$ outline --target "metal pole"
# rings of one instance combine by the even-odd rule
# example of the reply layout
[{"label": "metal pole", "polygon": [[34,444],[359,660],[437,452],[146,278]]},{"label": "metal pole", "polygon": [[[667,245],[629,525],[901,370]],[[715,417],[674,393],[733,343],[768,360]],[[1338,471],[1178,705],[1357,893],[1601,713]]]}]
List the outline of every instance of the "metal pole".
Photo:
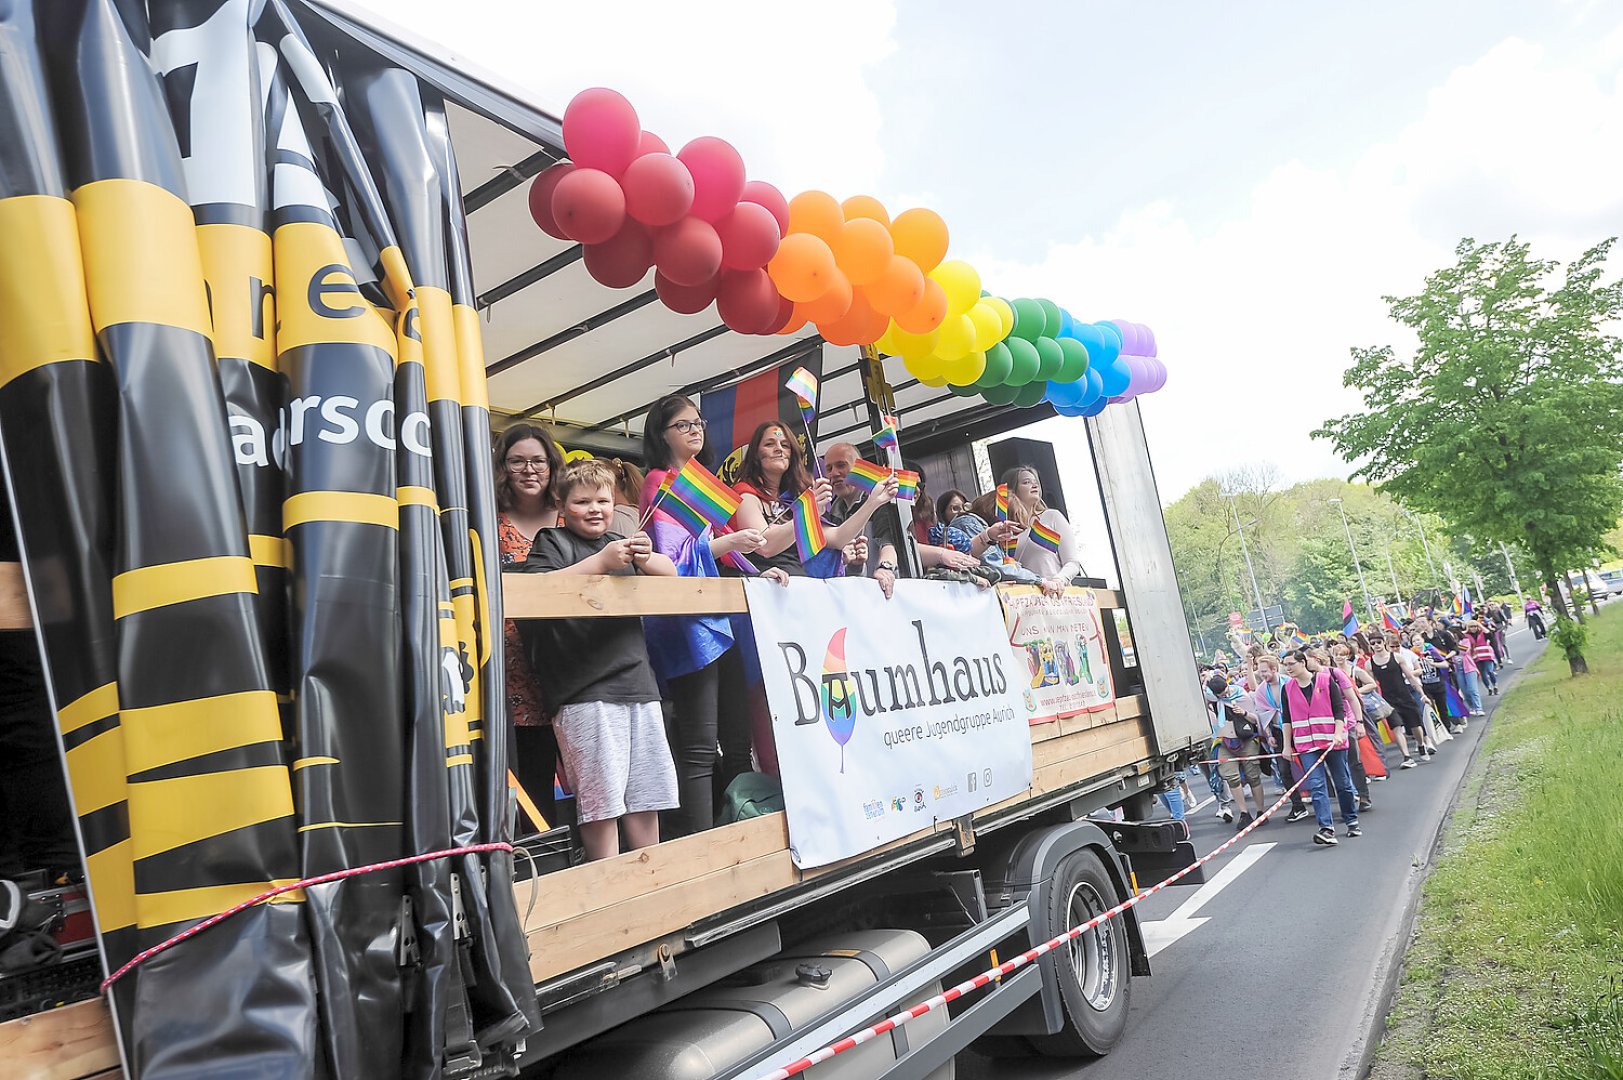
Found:
[{"label": "metal pole", "polygon": [[1394,600],[1401,604],[1402,602],[1402,596],[1395,573],[1395,569],[1392,557],[1390,540],[1385,541],[1385,552],[1392,583],[1394,588]]},{"label": "metal pole", "polygon": [[1421,521],[1418,516],[1405,509],[1404,511],[1415,523],[1417,527],[1434,586],[1441,588],[1442,583],[1437,574],[1437,570],[1432,558]]},{"label": "metal pole", "polygon": [[1380,621],[1375,612],[1370,594],[1362,572],[1360,561],[1357,554],[1347,517],[1342,502],[1341,498],[1333,498],[1329,501],[1336,505],[1341,516],[1360,585],[1366,604],[1366,610],[1370,617],[1372,625],[1379,625]]},{"label": "metal pole", "polygon": [[1501,541],[1501,551],[1506,562],[1511,584],[1518,597],[1518,609],[1525,604],[1525,598],[1506,545]]},{"label": "metal pole", "polygon": [[1263,622],[1263,632],[1265,638],[1269,631],[1268,619],[1265,606],[1256,577],[1243,532],[1243,528],[1237,508],[1236,497],[1234,493],[1226,493],[1231,505],[1250,580],[1258,607],[1259,615]]}]

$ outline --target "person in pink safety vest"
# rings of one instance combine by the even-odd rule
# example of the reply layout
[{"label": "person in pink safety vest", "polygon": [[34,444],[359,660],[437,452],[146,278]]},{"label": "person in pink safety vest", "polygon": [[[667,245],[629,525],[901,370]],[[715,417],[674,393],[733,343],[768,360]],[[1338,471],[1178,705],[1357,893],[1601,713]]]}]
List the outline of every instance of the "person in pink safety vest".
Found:
[{"label": "person in pink safety vest", "polygon": [[1304,651],[1296,650],[1285,655],[1284,664],[1287,679],[1280,703],[1286,741],[1299,760],[1302,770],[1308,774],[1314,812],[1319,827],[1312,842],[1332,847],[1337,841],[1328,789],[1327,769],[1336,786],[1341,815],[1349,837],[1362,836],[1355,789],[1347,759],[1348,735],[1348,712],[1343,694],[1328,670],[1310,671]]}]

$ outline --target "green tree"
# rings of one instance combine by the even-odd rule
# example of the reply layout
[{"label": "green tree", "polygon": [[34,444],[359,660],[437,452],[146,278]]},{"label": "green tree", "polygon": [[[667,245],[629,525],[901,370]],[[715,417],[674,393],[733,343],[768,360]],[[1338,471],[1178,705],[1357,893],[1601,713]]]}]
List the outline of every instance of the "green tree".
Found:
[{"label": "green tree", "polygon": [[[1623,282],[1603,280],[1603,266],[1613,240],[1596,245],[1567,266],[1531,257],[1529,245],[1512,239],[1483,245],[1464,238],[1456,248],[1456,264],[1432,273],[1417,296],[1385,297],[1392,318],[1418,335],[1418,348],[1405,360],[1390,346],[1355,348],[1343,382],[1363,391],[1366,411],[1332,419],[1314,435],[1331,440],[1345,458],[1365,462],[1354,475],[1367,478],[1409,505],[1439,513],[1460,531],[1493,544],[1505,540],[1527,551],[1550,590],[1560,620],[1570,617],[1557,585],[1564,572],[1600,551],[1623,506],[1623,369],[1619,339],[1606,331],[1623,315]],[[1566,656],[1574,675],[1588,670],[1576,638],[1567,638]]]}]

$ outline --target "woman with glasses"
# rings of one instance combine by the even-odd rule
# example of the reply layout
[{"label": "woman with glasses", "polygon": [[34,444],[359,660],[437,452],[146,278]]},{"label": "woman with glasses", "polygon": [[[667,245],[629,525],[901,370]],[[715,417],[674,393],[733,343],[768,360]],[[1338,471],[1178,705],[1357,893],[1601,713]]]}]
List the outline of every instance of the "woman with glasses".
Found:
[{"label": "woman with glasses", "polygon": [[[715,825],[715,778],[718,759],[719,661],[732,648],[735,633],[727,616],[699,615],[644,619],[644,629],[652,666],[673,704],[669,739],[678,774],[679,809],[663,814],[662,835],[669,839],[702,831]],[[760,532],[748,528],[717,537],[708,530],[696,537],[656,503],[664,479],[703,453],[705,445],[705,423],[691,399],[674,393],[654,403],[644,420],[643,455],[648,471],[642,483],[639,505],[655,551],[673,559],[680,577],[717,577],[717,559],[732,551],[749,557],[765,542]]]},{"label": "woman with glasses", "polygon": [[[539,530],[558,526],[560,508],[554,494],[554,479],[562,469],[562,454],[550,435],[536,424],[520,423],[507,428],[498,438],[494,451],[495,496],[498,512],[498,539],[503,570],[524,564]],[[549,719],[542,708],[537,680],[521,642],[516,623],[509,619],[505,626],[505,674],[509,712],[513,726],[513,772],[546,821],[534,823],[538,829],[552,824],[558,749]]]}]

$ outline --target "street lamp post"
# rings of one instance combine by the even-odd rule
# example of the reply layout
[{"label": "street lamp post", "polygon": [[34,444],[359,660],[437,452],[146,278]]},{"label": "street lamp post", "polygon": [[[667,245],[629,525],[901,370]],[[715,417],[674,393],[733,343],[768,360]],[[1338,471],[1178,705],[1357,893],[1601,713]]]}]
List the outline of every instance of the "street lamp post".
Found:
[{"label": "street lamp post", "polygon": [[1270,629],[1266,610],[1249,553],[1236,503],[1237,492],[1224,492],[1220,494],[1229,500],[1234,516],[1235,522],[1254,595],[1258,606],[1259,615],[1263,622],[1264,641]]},{"label": "street lamp post", "polygon": [[1371,621],[1371,625],[1379,625],[1380,621],[1376,615],[1371,597],[1361,569],[1361,564],[1357,554],[1350,528],[1341,497],[1336,497],[1329,500],[1332,504],[1336,505],[1342,520],[1362,592],[1366,603],[1366,609]]},{"label": "street lamp post", "polygon": [[1437,575],[1437,571],[1430,552],[1428,543],[1424,532],[1423,525],[1417,515],[1404,508],[1403,512],[1413,520],[1417,527],[1434,586],[1441,588],[1441,582]]},{"label": "street lamp post", "polygon": [[1394,600],[1401,604],[1403,599],[1401,593],[1395,573],[1395,569],[1392,557],[1390,538],[1385,543],[1385,552],[1392,583],[1394,590]]},{"label": "street lamp post", "polygon": [[1518,607],[1525,605],[1525,599],[1512,561],[1506,545],[1501,541],[1501,550],[1506,562],[1511,584],[1518,597]]}]

